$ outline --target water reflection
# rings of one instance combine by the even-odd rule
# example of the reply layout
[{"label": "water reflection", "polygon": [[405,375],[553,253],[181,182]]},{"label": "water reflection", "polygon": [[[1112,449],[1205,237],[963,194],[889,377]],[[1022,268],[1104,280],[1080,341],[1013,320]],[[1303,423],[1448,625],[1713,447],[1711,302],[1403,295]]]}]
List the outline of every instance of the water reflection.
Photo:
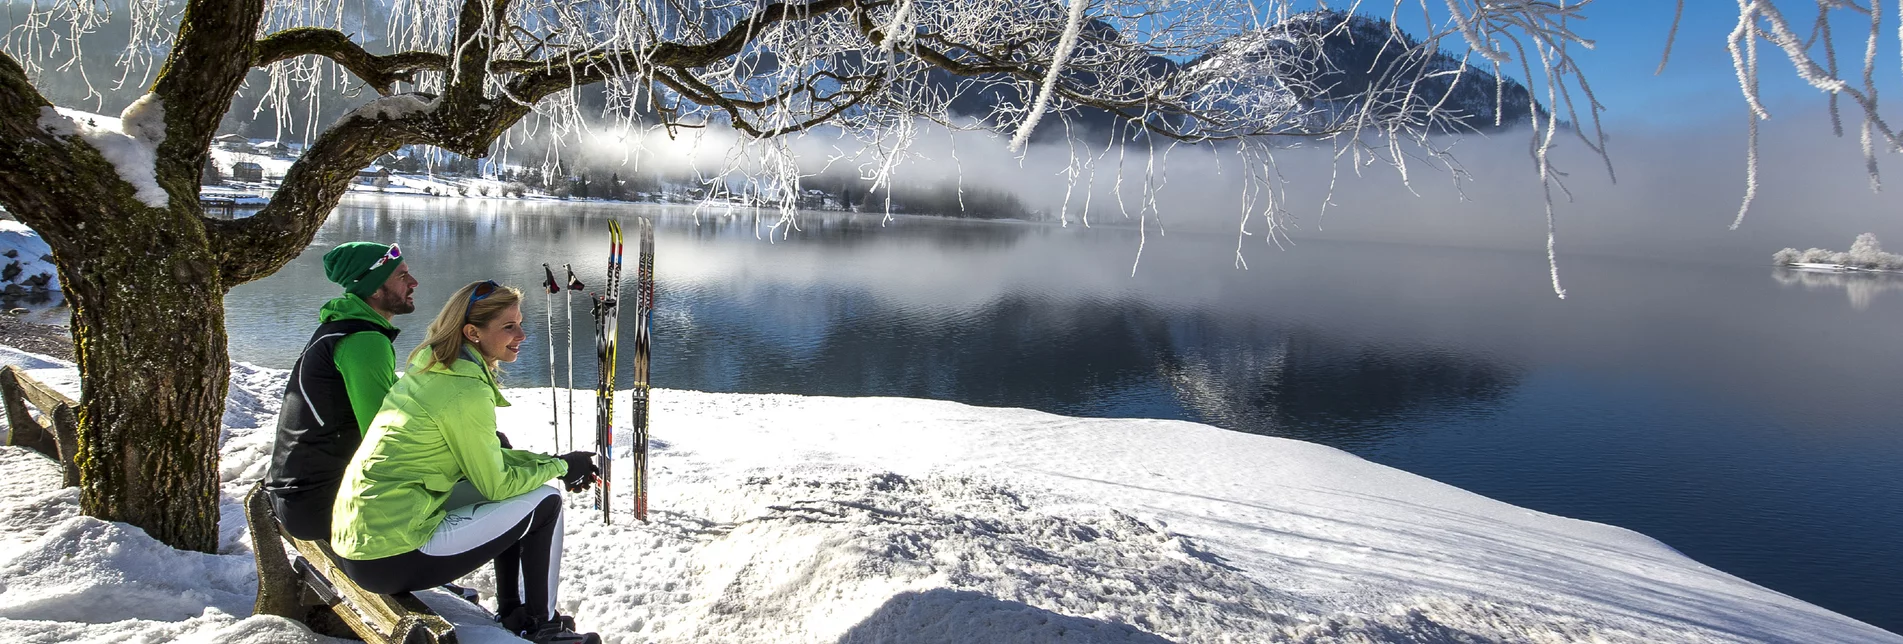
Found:
[{"label": "water reflection", "polygon": [[1903,275],[1860,271],[1830,272],[1785,268],[1780,267],[1773,270],[1772,277],[1782,286],[1800,286],[1808,290],[1823,290],[1844,289],[1852,307],[1860,311],[1868,309],[1879,294],[1891,291],[1903,291]]},{"label": "water reflection", "polygon": [[[323,278],[320,255],[335,244],[358,239],[399,242],[418,280],[418,313],[397,318],[400,352],[408,352],[447,292],[469,281],[493,278],[525,289],[531,338],[505,378],[521,387],[548,383],[550,337],[556,339],[554,369],[564,384],[572,356],[578,377],[593,373],[592,323],[586,298],[575,296],[571,336],[568,296],[538,296],[541,263],[570,264],[592,291],[602,287],[608,218],[655,217],[658,274],[653,378],[660,386],[711,391],[934,398],[1086,416],[1186,419],[1233,429],[1340,444],[1376,442],[1409,415],[1489,408],[1514,386],[1518,367],[1425,344],[1372,343],[1285,320],[1259,297],[1240,298],[1157,266],[1140,279],[1130,279],[1115,235],[1098,242],[1058,228],[841,213],[808,213],[797,228],[773,228],[773,220],[738,211],[649,206],[510,204],[504,202],[386,199],[345,206],[321,229],[312,247],[274,276],[233,290],[227,302],[234,357],[281,368],[292,363],[320,304],[339,290]],[[1109,261],[1075,263],[1082,249],[1103,249]]]},{"label": "water reflection", "polygon": [[1409,431],[1408,419],[1425,415],[1457,414],[1483,417],[1498,409],[1520,383],[1522,368],[1444,350],[1360,344],[1310,328],[1297,328],[1277,334],[1255,334],[1259,342],[1246,346],[1231,338],[1199,336],[1201,346],[1180,350],[1160,365],[1161,372],[1185,407],[1195,411],[1203,422],[1236,430],[1301,439],[1354,450],[1369,448],[1395,433]]}]

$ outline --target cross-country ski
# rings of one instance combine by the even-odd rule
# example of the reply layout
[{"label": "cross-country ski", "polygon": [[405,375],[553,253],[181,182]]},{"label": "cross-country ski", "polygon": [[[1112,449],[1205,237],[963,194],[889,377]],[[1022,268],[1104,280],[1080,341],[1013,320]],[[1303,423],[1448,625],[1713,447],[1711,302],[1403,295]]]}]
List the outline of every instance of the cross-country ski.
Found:
[{"label": "cross-country ski", "polygon": [[639,221],[640,239],[636,291],[636,325],[632,376],[634,380],[631,395],[631,420],[633,432],[633,453],[634,469],[632,483],[634,519],[647,521],[649,495],[648,472],[651,395],[649,376],[651,324],[655,301],[654,268],[654,226],[652,221],[644,219]]},{"label": "cross-country ski", "polygon": [[622,228],[617,220],[608,221],[609,234],[606,278],[602,292],[593,294],[593,314],[595,322],[596,355],[598,363],[596,436],[599,480],[595,493],[595,507],[600,510],[604,521],[610,520],[612,513],[612,472],[614,452],[614,398],[618,360],[619,296],[623,250]]}]

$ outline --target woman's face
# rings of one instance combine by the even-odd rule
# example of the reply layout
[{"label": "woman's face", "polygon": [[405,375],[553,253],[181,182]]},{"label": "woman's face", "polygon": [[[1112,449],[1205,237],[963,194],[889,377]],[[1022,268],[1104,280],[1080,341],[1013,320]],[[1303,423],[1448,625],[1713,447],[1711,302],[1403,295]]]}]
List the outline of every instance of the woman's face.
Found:
[{"label": "woman's face", "polygon": [[518,358],[520,345],[526,337],[526,333],[521,324],[523,317],[518,304],[509,307],[485,326],[465,325],[465,334],[486,359],[502,362],[513,362]]}]

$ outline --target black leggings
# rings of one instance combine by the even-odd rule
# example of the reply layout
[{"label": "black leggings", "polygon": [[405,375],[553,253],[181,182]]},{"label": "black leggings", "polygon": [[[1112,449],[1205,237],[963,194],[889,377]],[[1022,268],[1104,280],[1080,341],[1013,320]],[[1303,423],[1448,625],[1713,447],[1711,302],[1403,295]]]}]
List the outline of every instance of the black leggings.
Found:
[{"label": "black leggings", "polygon": [[[544,621],[555,616],[563,530],[562,498],[557,488],[547,486],[502,501],[482,501],[451,510],[427,543],[414,550],[385,558],[361,561],[339,558],[340,566],[351,579],[367,591],[386,594],[433,588],[461,578],[492,559],[496,565],[496,590],[501,610],[517,604],[527,607],[531,615]],[[517,597],[519,587],[527,597]]]}]

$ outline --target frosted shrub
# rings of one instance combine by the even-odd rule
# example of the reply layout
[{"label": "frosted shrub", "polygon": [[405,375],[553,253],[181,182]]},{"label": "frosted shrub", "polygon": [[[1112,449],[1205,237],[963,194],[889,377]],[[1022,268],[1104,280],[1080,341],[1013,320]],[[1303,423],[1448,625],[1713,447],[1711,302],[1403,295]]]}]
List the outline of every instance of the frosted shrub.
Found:
[{"label": "frosted shrub", "polygon": [[1810,248],[1803,253],[1799,261],[1806,263],[1837,263],[1836,258],[1837,253],[1825,249],[1817,248]]},{"label": "frosted shrub", "polygon": [[1880,243],[1874,233],[1865,233],[1858,236],[1854,241],[1843,263],[1865,268],[1888,268],[1896,256],[1882,251]]},{"label": "frosted shrub", "polygon": [[1800,253],[1793,248],[1786,248],[1773,254],[1773,264],[1786,265],[1801,263],[1837,264],[1859,268],[1877,270],[1903,270],[1903,255],[1884,252],[1875,233],[1863,233],[1856,238],[1848,252],[1838,252],[1820,248],[1811,248]]}]

